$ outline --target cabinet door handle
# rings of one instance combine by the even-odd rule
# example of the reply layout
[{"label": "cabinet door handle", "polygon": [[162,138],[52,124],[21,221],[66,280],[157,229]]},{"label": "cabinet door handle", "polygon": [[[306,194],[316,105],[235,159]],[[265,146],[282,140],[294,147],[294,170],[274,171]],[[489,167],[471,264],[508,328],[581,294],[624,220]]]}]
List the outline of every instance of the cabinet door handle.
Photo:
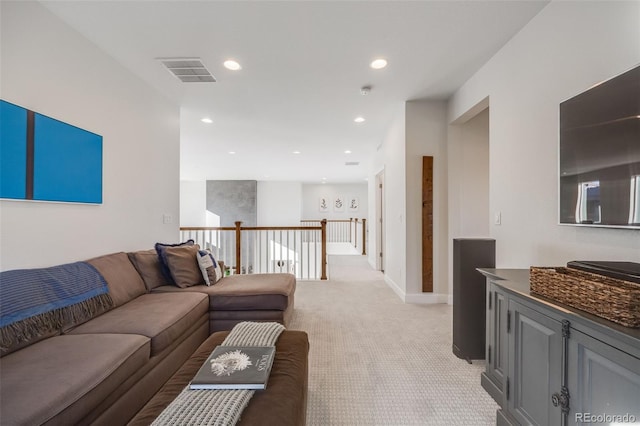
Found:
[{"label": "cabinet door handle", "polygon": [[557,392],[553,394],[551,398],[552,404],[556,407],[560,406],[563,413],[569,413],[569,399],[570,401],[569,393],[567,388],[563,386],[560,393]]}]

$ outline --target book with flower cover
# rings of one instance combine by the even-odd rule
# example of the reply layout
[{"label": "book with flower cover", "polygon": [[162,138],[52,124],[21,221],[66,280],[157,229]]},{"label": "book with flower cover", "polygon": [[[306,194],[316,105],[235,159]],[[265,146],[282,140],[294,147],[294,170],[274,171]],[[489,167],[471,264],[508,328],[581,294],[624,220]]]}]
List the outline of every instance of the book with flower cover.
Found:
[{"label": "book with flower cover", "polygon": [[189,385],[190,389],[196,390],[205,389],[266,389],[267,383],[275,355],[275,346],[267,346],[249,347],[243,346],[217,346],[199,370]]}]

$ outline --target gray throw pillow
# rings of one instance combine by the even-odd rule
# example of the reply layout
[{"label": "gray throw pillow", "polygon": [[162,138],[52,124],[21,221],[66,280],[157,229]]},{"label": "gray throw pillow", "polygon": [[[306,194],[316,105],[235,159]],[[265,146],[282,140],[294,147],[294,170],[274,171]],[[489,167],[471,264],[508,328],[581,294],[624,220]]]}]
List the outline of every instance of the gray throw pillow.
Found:
[{"label": "gray throw pillow", "polygon": [[155,248],[161,265],[162,271],[166,278],[173,284],[175,284],[172,277],[167,264],[165,253],[165,249],[172,247],[191,246],[195,244],[194,240],[190,239],[185,242],[176,244],[172,244],[156,243]]},{"label": "gray throw pillow", "polygon": [[173,280],[178,287],[184,288],[196,285],[204,285],[205,283],[198,264],[197,255],[199,248],[198,244],[191,246],[169,247],[165,248],[165,259]]},{"label": "gray throw pillow", "polygon": [[171,280],[166,277],[162,270],[161,264],[156,249],[151,249],[127,253],[131,261],[142,278],[146,286],[148,291],[161,286],[174,284]]}]

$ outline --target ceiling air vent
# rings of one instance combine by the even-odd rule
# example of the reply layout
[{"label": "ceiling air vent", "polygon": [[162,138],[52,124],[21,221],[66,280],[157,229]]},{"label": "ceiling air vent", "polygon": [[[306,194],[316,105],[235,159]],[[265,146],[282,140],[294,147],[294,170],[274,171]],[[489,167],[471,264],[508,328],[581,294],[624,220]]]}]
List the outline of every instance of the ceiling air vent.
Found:
[{"label": "ceiling air vent", "polygon": [[359,165],[359,162],[355,162],[356,161],[352,162],[345,162],[345,165],[348,166],[355,166]]},{"label": "ceiling air vent", "polygon": [[157,58],[173,75],[185,83],[204,82],[216,82],[216,80],[212,74],[206,68],[199,58]]}]

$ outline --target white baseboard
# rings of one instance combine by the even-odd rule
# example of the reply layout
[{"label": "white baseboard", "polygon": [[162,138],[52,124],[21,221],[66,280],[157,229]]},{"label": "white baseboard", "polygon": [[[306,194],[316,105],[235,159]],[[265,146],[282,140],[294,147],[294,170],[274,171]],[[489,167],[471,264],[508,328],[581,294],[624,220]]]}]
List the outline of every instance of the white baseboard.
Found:
[{"label": "white baseboard", "polygon": [[450,295],[445,294],[425,293],[412,293],[408,294],[404,291],[391,279],[385,274],[384,279],[387,284],[398,296],[404,303],[415,304],[437,304],[448,303]]},{"label": "white baseboard", "polygon": [[453,296],[454,295],[450,294],[448,296],[447,304],[452,305],[453,305]]},{"label": "white baseboard", "polygon": [[447,294],[427,293],[412,293],[405,295],[405,303],[416,304],[447,304]]},{"label": "white baseboard", "polygon": [[390,278],[385,273],[384,278],[384,280],[388,285],[399,297],[402,301],[405,301],[405,292]]}]

